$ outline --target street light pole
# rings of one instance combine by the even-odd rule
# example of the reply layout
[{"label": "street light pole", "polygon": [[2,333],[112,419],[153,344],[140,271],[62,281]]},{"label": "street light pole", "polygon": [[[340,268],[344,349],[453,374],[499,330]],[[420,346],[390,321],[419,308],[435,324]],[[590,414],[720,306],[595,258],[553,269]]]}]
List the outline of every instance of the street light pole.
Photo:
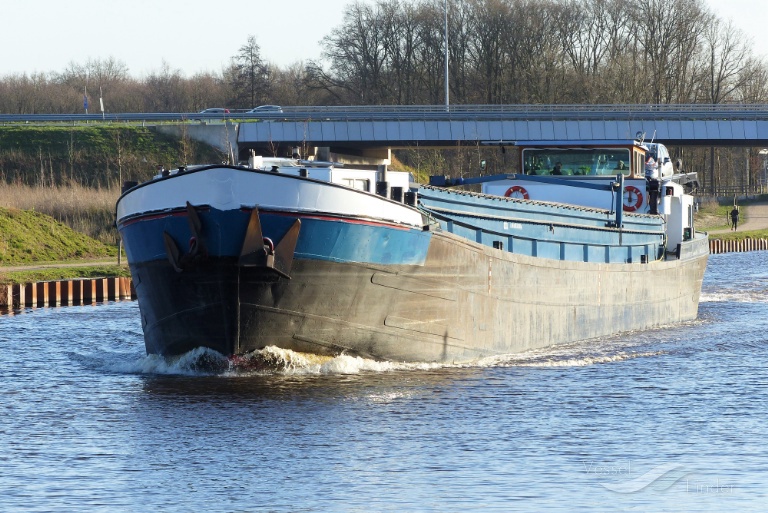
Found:
[{"label": "street light pole", "polygon": [[448,11],[447,0],[444,0],[444,26],[445,36],[444,34],[445,50],[445,104],[446,112],[449,112],[449,61],[448,38]]}]

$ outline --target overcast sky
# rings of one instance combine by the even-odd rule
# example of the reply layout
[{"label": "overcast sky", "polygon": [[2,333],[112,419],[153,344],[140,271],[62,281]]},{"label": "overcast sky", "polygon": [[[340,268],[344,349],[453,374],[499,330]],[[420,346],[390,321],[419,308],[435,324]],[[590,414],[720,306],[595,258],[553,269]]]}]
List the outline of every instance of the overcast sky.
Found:
[{"label": "overcast sky", "polygon": [[[2,0],[0,7],[3,23],[0,33],[0,76],[24,73],[62,71],[71,63],[84,64],[90,59],[114,58],[128,65],[130,75],[139,78],[161,69],[163,62],[189,76],[202,71],[219,72],[246,42],[249,35],[255,35],[263,59],[282,67],[320,57],[320,39],[341,26],[341,13],[353,0],[22,0]],[[722,18],[731,20],[752,40],[754,53],[768,59],[768,0],[706,0],[708,5]]]}]

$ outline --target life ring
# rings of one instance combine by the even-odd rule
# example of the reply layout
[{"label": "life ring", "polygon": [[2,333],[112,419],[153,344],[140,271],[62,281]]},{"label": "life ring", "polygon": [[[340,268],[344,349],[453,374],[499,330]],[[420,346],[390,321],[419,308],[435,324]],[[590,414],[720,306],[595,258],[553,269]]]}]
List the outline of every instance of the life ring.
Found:
[{"label": "life ring", "polygon": [[643,195],[641,191],[636,186],[629,185],[624,188],[624,197],[623,210],[627,212],[633,212],[637,210],[642,206],[643,202]]},{"label": "life ring", "polygon": [[516,185],[511,187],[505,192],[504,196],[506,197],[521,198],[526,200],[529,199],[529,195],[526,189],[521,186]]}]

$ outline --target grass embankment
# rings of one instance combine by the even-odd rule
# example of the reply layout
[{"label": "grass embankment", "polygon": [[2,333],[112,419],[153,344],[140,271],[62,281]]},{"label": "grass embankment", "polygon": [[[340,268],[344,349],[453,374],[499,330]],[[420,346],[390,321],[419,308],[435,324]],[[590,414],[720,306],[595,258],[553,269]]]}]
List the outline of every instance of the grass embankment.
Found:
[{"label": "grass embankment", "polygon": [[[115,203],[121,193],[116,187],[108,188],[101,187],[95,188],[74,184],[64,186],[48,187],[17,185],[0,185],[0,208],[34,211],[46,215],[76,231],[105,244],[116,246],[119,235],[114,227]],[[0,264],[4,263],[0,253]]]},{"label": "grass embankment", "polygon": [[[127,268],[117,265],[117,247],[99,241],[76,231],[49,216],[35,211],[0,207],[0,283],[14,283],[84,277],[111,276],[128,276]],[[18,270],[11,269],[22,265],[29,268]],[[103,264],[112,259],[116,264]]]},{"label": "grass embankment", "polygon": [[[67,126],[57,125],[38,126],[0,125],[0,282],[23,282],[69,278],[128,275],[127,270],[116,265],[118,234],[114,227],[115,206],[123,181],[143,181],[151,177],[159,164],[170,167],[182,164],[221,161],[221,154],[213,148],[185,137],[178,139],[161,134],[149,127],[113,124],[86,125]],[[88,265],[93,261],[113,260],[115,265]],[[19,271],[8,268],[26,266],[32,268]]]}]

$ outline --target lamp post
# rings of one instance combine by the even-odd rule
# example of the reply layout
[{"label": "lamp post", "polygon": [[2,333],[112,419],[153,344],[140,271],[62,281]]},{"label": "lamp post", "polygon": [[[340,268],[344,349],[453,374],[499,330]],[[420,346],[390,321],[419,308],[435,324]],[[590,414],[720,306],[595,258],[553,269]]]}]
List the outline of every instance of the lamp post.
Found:
[{"label": "lamp post", "polygon": [[445,106],[446,112],[449,112],[449,60],[448,39],[448,11],[447,0],[444,0],[444,31],[445,53]]}]

